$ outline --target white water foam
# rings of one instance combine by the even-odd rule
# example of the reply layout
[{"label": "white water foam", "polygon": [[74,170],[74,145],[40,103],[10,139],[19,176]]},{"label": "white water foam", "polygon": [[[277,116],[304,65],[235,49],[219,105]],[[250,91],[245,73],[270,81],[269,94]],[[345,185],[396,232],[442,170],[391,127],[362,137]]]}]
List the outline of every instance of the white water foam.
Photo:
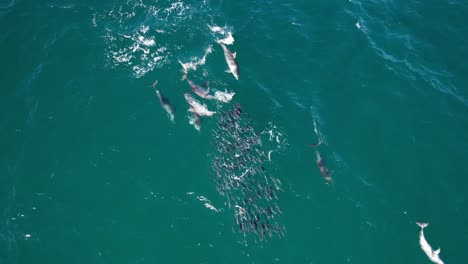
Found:
[{"label": "white water foam", "polygon": [[224,92],[216,90],[215,91],[213,97],[215,99],[221,102],[226,103],[230,102],[235,94],[236,93],[232,92],[231,93],[226,91]]},{"label": "white water foam", "polygon": [[232,34],[233,34],[231,29],[229,27],[225,26],[226,27],[220,27],[215,25],[213,26],[208,26],[214,37],[217,38],[216,41],[216,42],[221,43],[227,45],[231,45],[233,44],[235,40]]},{"label": "white water foam", "polygon": [[[93,14],[91,20],[92,26],[103,31],[102,37],[106,43],[105,53],[108,61],[106,66],[112,68],[123,66],[129,68],[136,78],[139,78],[156,68],[161,68],[170,63],[174,52],[180,49],[181,45],[164,36],[180,30],[180,24],[185,21],[192,19],[190,12],[191,8],[190,6],[181,1],[154,6],[149,4],[145,1],[137,0],[117,4],[103,12],[98,12]],[[141,23],[136,22],[136,17]]]},{"label": "white water foam", "polygon": [[206,58],[211,52],[212,54],[212,45],[210,45],[205,51],[204,55],[200,58],[196,57],[192,57],[191,56],[190,61],[186,62],[185,63],[180,60],[178,60],[181,65],[183,69],[183,73],[187,75],[188,71],[193,70],[193,71],[197,70],[198,66],[203,65],[206,63]]},{"label": "white water foam", "polygon": [[[218,209],[214,206],[213,206],[211,201],[207,198],[203,196],[199,195],[201,196],[196,196],[196,197],[199,201],[203,202],[205,207],[208,209],[209,209],[218,213],[222,211],[222,209]],[[187,192],[188,195],[195,195],[194,192]]]}]

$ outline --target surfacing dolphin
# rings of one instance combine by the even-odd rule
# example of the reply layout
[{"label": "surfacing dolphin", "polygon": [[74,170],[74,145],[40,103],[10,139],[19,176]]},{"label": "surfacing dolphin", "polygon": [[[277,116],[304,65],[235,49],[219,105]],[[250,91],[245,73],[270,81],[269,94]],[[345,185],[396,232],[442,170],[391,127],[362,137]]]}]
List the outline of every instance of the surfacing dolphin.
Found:
[{"label": "surfacing dolphin", "polygon": [[213,99],[213,96],[209,95],[209,88],[205,89],[202,87],[194,83],[194,82],[187,78],[187,80],[191,88],[191,90],[201,98],[211,100],[209,99]]},{"label": "surfacing dolphin", "polygon": [[167,113],[169,117],[170,121],[174,123],[174,109],[167,98],[161,94],[159,90],[157,89],[155,89],[156,93],[163,108]]},{"label": "surfacing dolphin", "polygon": [[226,45],[220,42],[218,42],[221,47],[223,48],[225,59],[228,65],[229,69],[229,70],[226,71],[232,73],[236,80],[239,80],[238,64],[236,60],[236,55],[235,51],[233,54],[226,46]]},{"label": "surfacing dolphin", "polygon": [[440,255],[440,248],[434,251],[425,238],[424,233],[424,228],[428,226],[428,223],[415,222],[417,223],[417,224],[421,229],[419,235],[419,240],[421,248],[432,262],[438,264],[444,264],[444,263],[440,258],[439,253]]},{"label": "surfacing dolphin", "polygon": [[216,113],[207,109],[207,106],[204,104],[202,104],[194,98],[188,93],[184,93],[184,96],[190,107],[187,111],[192,112],[198,115],[199,116],[211,116]]}]

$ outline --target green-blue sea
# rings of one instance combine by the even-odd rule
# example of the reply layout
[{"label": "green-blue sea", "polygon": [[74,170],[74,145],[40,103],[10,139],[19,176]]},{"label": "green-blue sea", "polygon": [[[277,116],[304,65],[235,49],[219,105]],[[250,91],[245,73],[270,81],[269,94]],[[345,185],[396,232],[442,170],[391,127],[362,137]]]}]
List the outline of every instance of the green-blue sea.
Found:
[{"label": "green-blue sea", "polygon": [[[354,263],[432,263],[421,247],[419,222],[430,223],[423,233],[433,252],[441,247],[440,259],[446,263],[468,263],[468,2],[463,0],[438,1],[368,0],[269,0],[238,1],[205,0],[0,0],[0,264],[33,263],[55,264],[72,263],[305,263],[309,264]],[[217,139],[221,117],[237,103],[242,107],[242,114],[260,140],[258,150],[265,155],[257,163],[274,182],[277,198],[265,202],[279,206],[273,217],[285,233],[262,234],[263,226],[252,217],[242,231],[237,221],[244,216],[239,193],[261,186],[244,182],[243,187],[219,190],[214,167],[218,147],[247,144],[245,139],[230,141]],[[183,93],[189,93],[215,115],[202,117],[199,131],[189,121],[191,111]],[[192,92],[186,78],[211,93],[216,90],[235,94],[230,102],[202,99]],[[237,57],[239,80],[229,69],[222,46]],[[166,97],[175,111],[172,123],[154,89]],[[225,175],[221,182],[227,183],[244,178],[238,174],[234,180]],[[248,202],[251,208],[257,208],[256,202]],[[235,133],[237,127],[224,133]]]}]

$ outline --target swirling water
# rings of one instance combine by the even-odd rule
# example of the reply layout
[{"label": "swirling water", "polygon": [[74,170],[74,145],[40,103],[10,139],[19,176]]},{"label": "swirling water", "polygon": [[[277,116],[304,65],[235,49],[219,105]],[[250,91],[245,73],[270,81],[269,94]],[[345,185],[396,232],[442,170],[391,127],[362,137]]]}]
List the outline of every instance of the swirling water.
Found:
[{"label": "swirling water", "polygon": [[[440,257],[447,263],[465,263],[468,256],[464,251],[468,241],[467,182],[468,116],[468,22],[468,3],[464,1],[353,0],[349,1],[205,1],[130,0],[112,1],[0,0],[0,94],[0,263],[359,263],[430,263],[419,246],[417,221],[430,222],[424,234],[434,249],[441,247]],[[211,163],[217,116],[203,118],[200,133],[187,121],[188,107],[182,94],[191,88],[182,78],[184,74],[200,85],[208,80],[214,89],[236,92],[233,100],[247,113],[252,127],[263,140],[262,148],[268,155],[267,172],[281,184],[277,202],[284,213],[277,220],[285,229],[285,235],[255,242],[244,233],[237,231],[235,214],[217,190],[212,178]],[[175,107],[175,123],[170,123],[153,90],[149,87],[156,79],[158,88]],[[219,40],[237,55],[240,77],[239,82],[229,73]],[[320,175],[316,150],[334,178],[329,185]],[[219,113],[229,108],[229,104],[206,102],[209,108]],[[322,141],[317,150],[308,146]],[[285,137],[278,143],[272,135]]]}]

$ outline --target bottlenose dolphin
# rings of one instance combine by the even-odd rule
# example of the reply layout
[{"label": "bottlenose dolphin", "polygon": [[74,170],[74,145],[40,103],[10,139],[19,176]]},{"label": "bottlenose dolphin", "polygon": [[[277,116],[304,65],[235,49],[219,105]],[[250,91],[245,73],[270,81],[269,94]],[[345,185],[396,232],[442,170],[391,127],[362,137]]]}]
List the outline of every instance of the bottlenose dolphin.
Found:
[{"label": "bottlenose dolphin", "polygon": [[194,98],[188,93],[184,93],[184,96],[187,102],[189,103],[190,107],[188,111],[191,112],[195,113],[200,116],[211,116],[216,113],[207,109],[207,106],[204,104],[202,104]]},{"label": "bottlenose dolphin", "polygon": [[228,65],[229,69],[229,70],[226,71],[229,72],[233,74],[237,81],[239,79],[238,64],[236,60],[236,53],[234,53],[230,52],[224,44],[220,42],[218,42],[221,46],[223,48],[225,59]]},{"label": "bottlenose dolphin", "polygon": [[438,264],[443,264],[445,263],[441,260],[439,256],[440,252],[440,248],[434,251],[425,238],[423,229],[428,226],[428,223],[426,223],[416,222],[419,227],[421,228],[419,236],[419,240],[421,248],[432,262]]},{"label": "bottlenose dolphin", "polygon": [[206,90],[202,87],[194,83],[194,82],[187,78],[187,80],[190,86],[192,91],[200,97],[204,99],[209,99],[207,100],[213,99],[213,96],[209,95],[209,88],[206,89]]},{"label": "bottlenose dolphin", "polygon": [[167,98],[162,95],[159,90],[155,89],[156,93],[163,108],[168,114],[169,115],[169,119],[173,122],[174,122],[174,109],[170,103]]}]

